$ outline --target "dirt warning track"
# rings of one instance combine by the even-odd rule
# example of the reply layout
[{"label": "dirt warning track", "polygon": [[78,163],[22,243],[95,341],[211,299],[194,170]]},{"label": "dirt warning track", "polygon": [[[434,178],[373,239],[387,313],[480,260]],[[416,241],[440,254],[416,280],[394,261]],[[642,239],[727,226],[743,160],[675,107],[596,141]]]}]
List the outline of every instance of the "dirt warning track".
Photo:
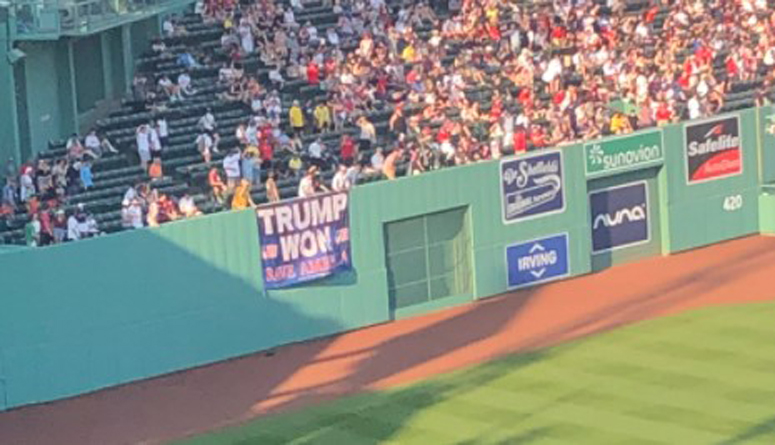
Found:
[{"label": "dirt warning track", "polygon": [[423,316],[368,328],[328,338],[282,347],[271,356],[263,353],[98,392],[81,397],[0,413],[0,444],[113,444],[160,443],[243,421],[273,412],[296,408],[356,392],[391,387],[485,361],[513,352],[537,349],[626,324],[706,306],[761,301],[775,298],[775,238],[751,237],[664,258],[657,258],[614,268],[601,273],[518,292]]}]

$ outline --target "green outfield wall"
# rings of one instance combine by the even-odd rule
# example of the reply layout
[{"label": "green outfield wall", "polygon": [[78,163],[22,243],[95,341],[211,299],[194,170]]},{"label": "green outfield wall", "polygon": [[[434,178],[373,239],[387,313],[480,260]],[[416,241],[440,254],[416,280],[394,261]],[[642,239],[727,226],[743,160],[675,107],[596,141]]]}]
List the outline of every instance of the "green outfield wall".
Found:
[{"label": "green outfield wall", "polygon": [[[357,187],[350,192],[350,229],[353,270],[298,287],[266,291],[263,285],[257,224],[252,211],[225,213],[48,248],[4,250],[0,258],[0,409],[53,400],[231,358],[293,342],[316,338],[493,296],[509,290],[506,247],[567,233],[568,271],[559,277],[577,276],[646,257],[668,254],[775,228],[775,199],[761,190],[767,174],[774,176],[759,159],[769,159],[761,149],[766,133],[761,110],[748,110],[731,116],[738,121],[739,153],[735,152],[728,128],[697,126],[689,134],[683,124],[561,149],[563,209],[508,223],[504,220],[501,173],[510,160],[489,162]],[[723,154],[730,160],[706,166],[705,177],[691,181],[686,152],[687,140],[706,136],[725,140]],[[526,285],[520,292],[540,294],[540,286]],[[617,232],[627,222],[636,221],[629,231]],[[612,208],[607,214],[599,213],[606,205]]]}]

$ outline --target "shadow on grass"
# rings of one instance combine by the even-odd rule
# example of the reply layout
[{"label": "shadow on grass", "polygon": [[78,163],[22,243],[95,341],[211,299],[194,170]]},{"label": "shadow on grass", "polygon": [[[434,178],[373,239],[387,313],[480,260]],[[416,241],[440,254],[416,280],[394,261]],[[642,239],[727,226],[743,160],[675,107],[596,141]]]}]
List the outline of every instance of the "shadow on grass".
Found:
[{"label": "shadow on grass", "polygon": [[[754,440],[760,440],[767,439],[771,443],[775,443],[775,417],[771,417],[752,426],[731,438],[716,444],[719,445],[730,445],[747,444]],[[761,443],[765,443],[763,440]]]}]

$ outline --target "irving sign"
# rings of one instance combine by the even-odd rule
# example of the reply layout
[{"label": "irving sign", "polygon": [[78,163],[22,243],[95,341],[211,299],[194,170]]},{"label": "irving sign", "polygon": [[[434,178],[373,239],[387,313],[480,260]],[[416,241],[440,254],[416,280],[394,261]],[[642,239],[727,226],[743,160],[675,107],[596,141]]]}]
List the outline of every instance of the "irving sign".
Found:
[{"label": "irving sign", "polygon": [[685,155],[687,171],[687,182],[690,184],[719,179],[740,174],[743,169],[743,159],[738,116],[727,117],[689,124],[685,126]]}]

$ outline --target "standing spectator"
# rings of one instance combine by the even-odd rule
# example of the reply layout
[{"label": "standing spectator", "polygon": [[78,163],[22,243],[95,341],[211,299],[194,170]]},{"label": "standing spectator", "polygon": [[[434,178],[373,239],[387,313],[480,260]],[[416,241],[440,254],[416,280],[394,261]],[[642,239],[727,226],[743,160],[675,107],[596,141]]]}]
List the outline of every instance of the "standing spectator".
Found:
[{"label": "standing spectator", "polygon": [[347,172],[347,167],[344,165],[339,165],[335,174],[332,180],[332,190],[338,192],[347,190],[351,188],[351,185],[348,179]]},{"label": "standing spectator", "polygon": [[162,149],[168,146],[169,142],[169,128],[167,120],[162,116],[160,116],[156,119],[155,126]]},{"label": "standing spectator", "polygon": [[236,188],[232,200],[232,204],[231,206],[232,210],[238,210],[245,209],[249,207],[255,207],[255,204],[252,199],[251,193],[251,186],[250,182],[245,179],[242,179],[239,184]]},{"label": "standing spectator", "polygon": [[360,128],[359,145],[360,143],[359,151],[363,152],[367,152],[371,150],[372,145],[376,143],[376,131],[374,125],[364,116],[358,119],[357,124]]},{"label": "standing spectator", "polygon": [[212,155],[212,151],[217,151],[215,146],[215,142],[211,135],[206,132],[201,132],[197,137],[195,143],[197,147],[197,151],[201,154],[203,161],[207,164],[211,163]]},{"label": "standing spectator", "polygon": [[261,171],[260,163],[257,163],[254,152],[246,150],[243,153],[241,161],[241,168],[242,178],[247,180],[252,184],[250,185],[258,184],[258,180],[260,179]]},{"label": "standing spectator", "polygon": [[91,163],[88,161],[82,161],[79,170],[81,182],[83,189],[87,191],[94,186],[93,181],[93,177],[91,167]]},{"label": "standing spectator", "polygon": [[142,167],[143,171],[147,171],[148,163],[151,159],[151,140],[150,129],[147,124],[141,124],[136,131],[136,145],[141,167]]},{"label": "standing spectator", "polygon": [[398,161],[403,158],[403,149],[398,148],[394,150],[385,158],[382,171],[387,179],[391,180],[396,178],[396,170]]},{"label": "standing spectator", "polygon": [[294,135],[302,135],[304,131],[305,123],[304,115],[298,100],[294,100],[292,106],[289,110],[289,119]]},{"label": "standing spectator", "polygon": [[41,226],[38,214],[36,213],[31,215],[31,219],[25,226],[25,239],[27,246],[36,247],[40,245],[40,236]]},{"label": "standing spectator", "polygon": [[265,183],[266,196],[269,203],[276,202],[280,201],[280,196],[278,188],[275,179],[275,174],[274,170],[270,170],[267,179]]},{"label": "standing spectator", "polygon": [[76,241],[81,239],[79,227],[79,222],[75,212],[70,214],[67,220],[67,241]]},{"label": "standing spectator", "polygon": [[320,169],[324,169],[325,167],[324,155],[325,147],[320,136],[312,142],[308,148],[308,153],[310,158],[309,161],[311,164],[316,166]]},{"label": "standing spectator", "polygon": [[326,103],[321,101],[317,105],[314,111],[314,115],[318,132],[327,132],[331,130],[332,126],[332,122],[330,109]]},{"label": "standing spectator", "polygon": [[241,168],[240,167],[240,152],[238,148],[234,148],[231,152],[224,157],[222,164],[227,180],[227,188],[230,190],[234,189],[237,185],[240,179]]},{"label": "standing spectator", "polygon": [[340,145],[340,157],[343,163],[347,166],[351,166],[356,156],[356,151],[355,144],[352,138],[349,134],[343,134]]},{"label": "standing spectator", "polygon": [[299,183],[298,190],[298,196],[301,198],[305,198],[314,196],[315,192],[315,177],[317,173],[317,167],[313,166],[308,169],[306,174]]}]

